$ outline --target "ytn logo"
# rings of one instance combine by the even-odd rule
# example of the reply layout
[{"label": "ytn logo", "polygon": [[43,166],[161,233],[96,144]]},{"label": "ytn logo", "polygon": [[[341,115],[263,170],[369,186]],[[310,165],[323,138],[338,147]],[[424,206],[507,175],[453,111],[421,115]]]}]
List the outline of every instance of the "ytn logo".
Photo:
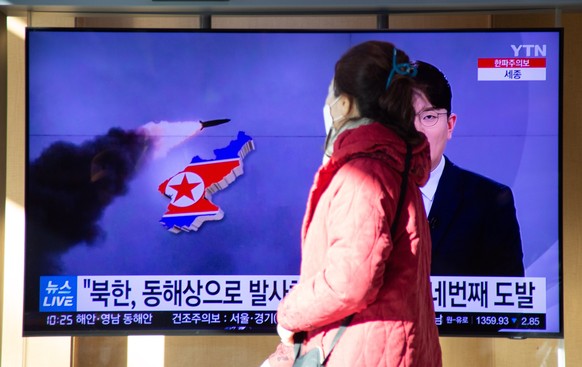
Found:
[{"label": "ytn logo", "polygon": [[511,47],[514,52],[514,57],[524,56],[529,57],[533,56],[538,57],[546,57],[546,44],[540,45],[513,45],[512,43]]}]

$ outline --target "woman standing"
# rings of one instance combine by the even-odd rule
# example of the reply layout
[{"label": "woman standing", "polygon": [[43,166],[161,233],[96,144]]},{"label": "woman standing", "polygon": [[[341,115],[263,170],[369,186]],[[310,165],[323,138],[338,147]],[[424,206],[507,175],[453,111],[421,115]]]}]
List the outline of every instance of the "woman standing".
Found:
[{"label": "woman standing", "polygon": [[[388,42],[372,41],[353,46],[337,63],[324,108],[327,132],[324,163],[317,172],[310,194],[302,230],[302,258],[299,282],[281,302],[278,308],[278,330],[282,343],[263,365],[290,366],[293,362],[293,338],[295,333],[304,332],[303,351],[319,348],[327,360],[327,367],[441,366],[441,354],[429,278],[431,253],[430,233],[419,188],[427,181],[430,170],[429,147],[425,137],[414,128],[415,112],[412,104],[415,88],[413,77],[415,72],[406,54]],[[343,319],[354,315],[331,354],[329,350]],[[401,212],[396,214],[404,174],[407,178]],[[409,168],[406,174],[407,146],[411,148],[408,157]]]}]

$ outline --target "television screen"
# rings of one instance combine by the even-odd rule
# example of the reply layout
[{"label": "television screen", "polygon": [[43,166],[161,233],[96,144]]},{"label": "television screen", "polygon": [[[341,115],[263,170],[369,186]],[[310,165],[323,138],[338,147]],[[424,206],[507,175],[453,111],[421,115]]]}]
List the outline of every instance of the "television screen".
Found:
[{"label": "television screen", "polygon": [[[442,216],[440,226],[451,234],[475,226],[473,239],[456,240],[457,250],[446,250],[433,233],[433,274],[431,278],[437,325],[442,336],[562,337],[561,230],[561,30],[357,31],[270,31],[62,29],[29,28],[27,32],[27,132],[24,335],[140,334],[275,333],[277,304],[298,280],[301,224],[311,183],[322,161],[325,133],[322,110],[337,59],[352,46],[370,39],[390,41],[412,58],[433,64],[445,74],[453,91],[452,112],[457,117],[454,132],[444,153],[450,163],[510,188],[513,214],[506,217],[478,209],[447,227]],[[519,260],[502,270],[462,271],[490,258],[499,264],[516,245]],[[515,224],[514,245],[496,236],[508,222]],[[470,256],[460,260],[457,255],[466,250]]]}]

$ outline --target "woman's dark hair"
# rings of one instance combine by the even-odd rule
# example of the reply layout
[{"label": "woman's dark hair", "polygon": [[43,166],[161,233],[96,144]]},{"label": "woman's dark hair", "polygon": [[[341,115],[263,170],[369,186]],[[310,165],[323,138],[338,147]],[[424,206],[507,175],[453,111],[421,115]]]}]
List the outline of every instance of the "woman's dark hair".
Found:
[{"label": "woman's dark hair", "polygon": [[[335,65],[334,88],[335,95],[345,94],[354,100],[359,110],[361,117],[367,117],[390,127],[406,141],[413,145],[417,144],[422,140],[422,136],[416,129],[414,124],[415,112],[412,102],[415,84],[411,76],[393,73],[390,83],[386,85],[393,66],[394,52],[395,46],[391,43],[380,41],[368,41],[355,46],[348,50]],[[410,63],[409,57],[402,50],[397,50],[396,57],[396,64]]]}]

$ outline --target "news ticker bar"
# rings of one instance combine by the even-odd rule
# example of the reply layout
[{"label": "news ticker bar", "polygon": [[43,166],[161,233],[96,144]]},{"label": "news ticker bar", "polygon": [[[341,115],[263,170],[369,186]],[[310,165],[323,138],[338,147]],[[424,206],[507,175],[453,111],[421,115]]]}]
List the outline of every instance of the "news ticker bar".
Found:
[{"label": "news ticker bar", "polygon": [[209,330],[231,331],[276,332],[276,312],[238,311],[208,311],[186,312],[75,312],[53,313],[29,313],[25,314],[26,333],[44,332],[48,331],[79,332],[96,330],[101,331],[153,331],[157,330],[164,331]]},{"label": "news ticker bar", "polygon": [[[115,313],[101,312],[89,313],[85,312],[69,313],[37,313],[25,316],[27,333],[52,331],[71,332],[83,332],[95,330],[104,331],[169,331],[208,330],[238,332],[254,332],[275,333],[277,323],[276,312],[237,311],[201,311],[199,312],[123,312]],[[489,333],[546,330],[546,314],[486,313],[482,314],[468,313],[436,313],[435,321],[440,333],[444,335],[459,333]]]}]

